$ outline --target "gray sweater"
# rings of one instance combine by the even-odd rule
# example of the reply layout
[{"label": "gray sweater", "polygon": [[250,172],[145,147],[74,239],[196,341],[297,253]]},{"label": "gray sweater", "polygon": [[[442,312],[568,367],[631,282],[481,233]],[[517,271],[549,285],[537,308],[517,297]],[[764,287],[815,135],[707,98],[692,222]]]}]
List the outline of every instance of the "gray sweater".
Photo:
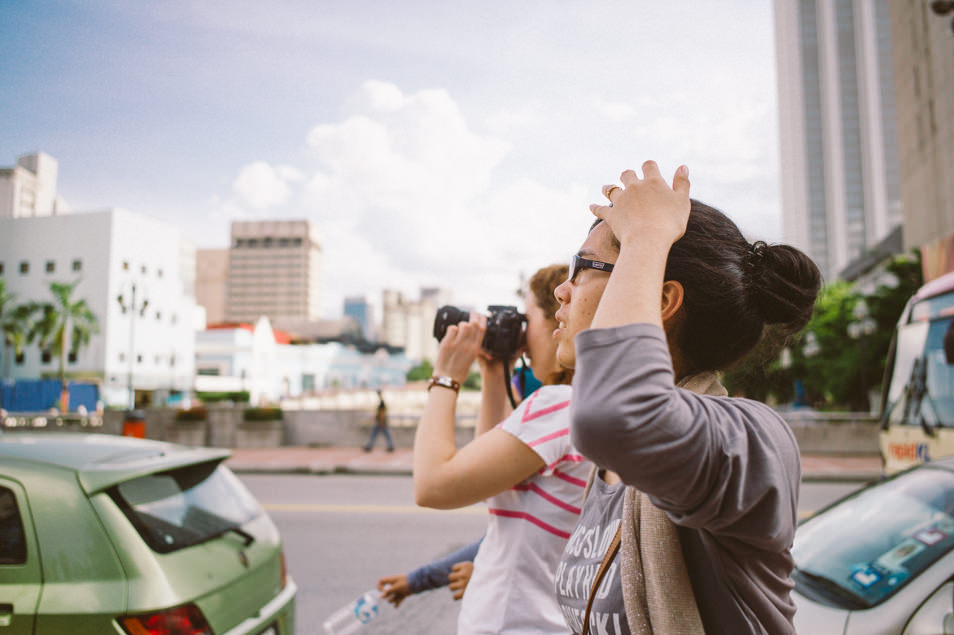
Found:
[{"label": "gray sweater", "polygon": [[675,387],[668,346],[662,329],[648,324],[631,324],[622,327],[584,331],[576,337],[576,373],[573,384],[571,436],[575,446],[598,466],[618,473],[625,484],[642,491],[679,526],[688,571],[706,631],[721,632],[720,625],[746,623],[750,633],[791,633],[795,607],[790,597],[793,562],[790,553],[796,527],[800,464],[797,444],[785,421],[767,405],[746,399],[700,395]]}]

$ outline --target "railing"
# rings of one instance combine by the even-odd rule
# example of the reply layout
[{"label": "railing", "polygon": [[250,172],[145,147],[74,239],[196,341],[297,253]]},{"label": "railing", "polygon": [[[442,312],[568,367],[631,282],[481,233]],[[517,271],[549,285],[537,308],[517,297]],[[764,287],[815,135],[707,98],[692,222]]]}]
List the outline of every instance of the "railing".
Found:
[{"label": "railing", "polygon": [[103,427],[103,416],[96,414],[82,415],[74,413],[56,414],[45,412],[38,413],[10,413],[2,416],[2,429],[67,429],[71,430],[80,429],[98,429]]}]

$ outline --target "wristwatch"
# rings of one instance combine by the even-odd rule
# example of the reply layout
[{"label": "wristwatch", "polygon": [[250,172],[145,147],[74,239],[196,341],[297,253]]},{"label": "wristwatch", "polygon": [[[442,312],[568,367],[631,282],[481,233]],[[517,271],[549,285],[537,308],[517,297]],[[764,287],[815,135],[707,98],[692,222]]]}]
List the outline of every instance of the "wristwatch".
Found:
[{"label": "wristwatch", "polygon": [[438,386],[450,389],[455,392],[459,392],[461,384],[449,376],[438,376],[436,375],[431,377],[428,383],[427,388],[428,392],[433,386]]}]

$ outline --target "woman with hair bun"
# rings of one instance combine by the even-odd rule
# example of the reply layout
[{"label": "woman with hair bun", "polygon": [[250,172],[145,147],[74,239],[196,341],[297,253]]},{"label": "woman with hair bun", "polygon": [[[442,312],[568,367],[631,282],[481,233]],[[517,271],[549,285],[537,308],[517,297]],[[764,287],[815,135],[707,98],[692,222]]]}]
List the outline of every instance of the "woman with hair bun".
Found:
[{"label": "woman with hair bun", "polygon": [[805,254],[789,246],[747,242],[733,222],[717,210],[689,198],[688,169],[679,167],[670,188],[652,160],[642,165],[643,178],[629,169],[621,175],[621,184],[603,187],[610,204],[590,207],[597,220],[573,261],[569,279],[554,292],[560,302],[557,359],[574,371],[570,437],[576,447],[596,464],[579,522],[567,544],[557,572],[555,590],[570,631],[612,633],[794,633],[790,550],[796,526],[800,465],[798,446],[784,419],[763,403],[727,396],[716,374],[754,349],[769,324],[789,333],[802,329],[810,317],[821,280],[818,269]]}]

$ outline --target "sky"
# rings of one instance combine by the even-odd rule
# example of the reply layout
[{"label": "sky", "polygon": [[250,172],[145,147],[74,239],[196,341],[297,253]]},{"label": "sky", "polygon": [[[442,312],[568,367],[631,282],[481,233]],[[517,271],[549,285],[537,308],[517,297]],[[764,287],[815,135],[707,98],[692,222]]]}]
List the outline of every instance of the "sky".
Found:
[{"label": "sky", "polygon": [[751,240],[781,241],[776,76],[772,3],[762,0],[661,2],[657,0],[303,1],[219,0],[0,0],[0,166],[14,165],[19,155],[42,150],[59,161],[58,192],[75,211],[120,207],[175,224],[197,248],[227,247],[231,220],[307,218],[321,228],[323,254],[322,315],[339,318],[344,296],[364,295],[376,303],[383,288],[397,289],[413,300],[424,285],[450,288],[455,304],[471,307],[515,303],[520,280],[544,265],[567,261],[582,242],[592,219],[587,204],[601,201],[600,187],[652,158],[668,176],[683,162],[690,167],[691,195],[725,211]]}]

